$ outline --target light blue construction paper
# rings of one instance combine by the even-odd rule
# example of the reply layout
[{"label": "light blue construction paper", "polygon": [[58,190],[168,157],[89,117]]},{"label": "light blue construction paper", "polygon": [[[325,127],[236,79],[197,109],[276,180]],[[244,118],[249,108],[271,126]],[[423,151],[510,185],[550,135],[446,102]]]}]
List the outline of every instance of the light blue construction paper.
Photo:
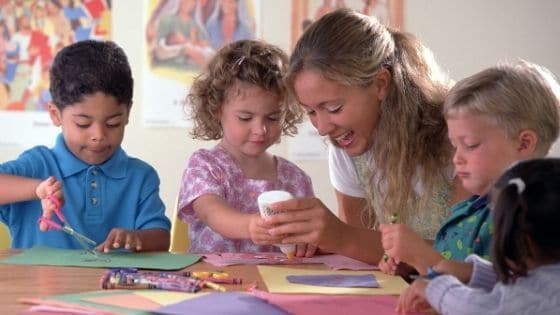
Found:
[{"label": "light blue construction paper", "polygon": [[129,267],[143,269],[174,270],[182,269],[195,263],[200,260],[201,256],[186,254],[173,254],[165,252],[139,252],[113,251],[109,253],[99,253],[95,256],[80,249],[64,249],[45,247],[35,247],[25,250],[21,253],[6,258],[0,261],[0,263],[7,264],[34,265],[69,266],[86,267],[108,268],[121,267]]}]

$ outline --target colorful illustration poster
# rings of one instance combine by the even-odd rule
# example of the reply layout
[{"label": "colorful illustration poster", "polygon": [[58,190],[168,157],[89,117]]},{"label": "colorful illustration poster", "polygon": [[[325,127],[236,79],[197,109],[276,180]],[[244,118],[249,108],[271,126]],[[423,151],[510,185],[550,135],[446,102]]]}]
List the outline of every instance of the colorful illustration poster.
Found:
[{"label": "colorful illustration poster", "polygon": [[366,15],[374,16],[382,23],[390,27],[403,30],[404,29],[403,10],[403,0],[292,0],[292,20],[291,41],[293,47],[305,29],[312,23],[327,13],[339,8],[345,7],[350,8]]},{"label": "colorful illustration poster", "polygon": [[144,123],[148,126],[173,126],[182,127],[189,126],[185,109],[188,104],[186,96],[193,81],[204,65],[222,46],[237,40],[254,38],[258,37],[259,14],[260,10],[257,1],[245,0],[149,0],[146,9],[145,46],[145,63],[143,76],[144,92]]},{"label": "colorful illustration poster", "polygon": [[109,0],[0,0],[0,134],[0,149],[13,146],[26,147],[38,144],[51,144],[55,131],[45,111],[51,99],[49,91],[49,69],[55,55],[63,47],[74,42],[89,39],[109,39],[111,35],[111,9]]}]

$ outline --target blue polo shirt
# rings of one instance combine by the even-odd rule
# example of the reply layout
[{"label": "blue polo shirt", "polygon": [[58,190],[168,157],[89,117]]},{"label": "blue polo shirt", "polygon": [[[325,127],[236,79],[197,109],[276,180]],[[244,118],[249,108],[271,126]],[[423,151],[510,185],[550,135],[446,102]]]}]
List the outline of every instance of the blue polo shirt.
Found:
[{"label": "blue polo shirt", "polygon": [[[170,221],[165,215],[165,207],[159,196],[159,178],[155,170],[148,164],[138,159],[129,157],[120,147],[109,160],[99,165],[88,165],[69,152],[61,133],[57,138],[55,146],[51,149],[44,146],[37,146],[24,152],[15,160],[0,164],[0,173],[43,179],[53,176],[62,181],[65,201],[62,211],[68,223],[77,231],[92,239],[98,244],[104,241],[113,228],[121,228],[131,230],[139,230],[157,228],[170,230]],[[42,214],[40,200],[0,205],[0,218],[9,228],[12,240],[12,248],[27,248],[39,245],[62,248],[81,248],[80,244],[72,237],[59,231],[40,232],[38,224],[38,220]]]},{"label": "blue polo shirt", "polygon": [[485,259],[490,260],[491,241],[493,233],[493,227],[491,219],[491,212],[488,206],[488,195],[480,197],[475,195],[454,205],[451,210],[451,214],[447,221],[443,224],[436,236],[434,247],[443,257],[447,259],[463,261],[469,254],[476,254]]}]

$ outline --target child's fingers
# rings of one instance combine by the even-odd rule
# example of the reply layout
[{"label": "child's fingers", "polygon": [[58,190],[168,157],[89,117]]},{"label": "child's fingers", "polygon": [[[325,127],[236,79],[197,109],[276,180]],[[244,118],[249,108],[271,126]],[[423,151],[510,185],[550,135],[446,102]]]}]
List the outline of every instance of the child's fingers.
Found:
[{"label": "child's fingers", "polygon": [[40,231],[42,232],[46,232],[48,229],[48,227],[46,223],[42,222],[40,222]]},{"label": "child's fingers", "polygon": [[103,242],[101,243],[95,247],[95,251],[96,250],[100,252],[106,252],[105,250],[105,246],[106,242]]},{"label": "child's fingers", "polygon": [[296,247],[296,251],[295,256],[298,257],[304,257],[306,253],[307,249],[307,245],[305,244],[297,244]]},{"label": "child's fingers", "polygon": [[107,253],[113,248],[119,248],[121,247],[121,243],[125,240],[122,238],[122,234],[120,229],[112,229],[108,236],[103,244],[102,251],[106,253]]},{"label": "child's fingers", "polygon": [[141,241],[138,236],[137,233],[133,232],[128,232],[130,233],[126,233],[126,239],[124,247],[125,248],[129,250],[141,250],[142,246]]},{"label": "child's fingers", "polygon": [[269,234],[267,230],[263,230],[256,232],[253,237],[253,241],[257,244],[262,245],[268,245],[276,243],[281,243],[282,239],[281,237],[273,236]]},{"label": "child's fingers", "polygon": [[392,270],[389,264],[382,258],[378,264],[378,269],[379,267],[380,271],[386,274],[392,274]]},{"label": "child's fingers", "polygon": [[[53,214],[54,210],[56,206],[53,202],[47,199],[42,199],[41,202],[42,209],[43,211],[42,216],[47,218],[51,218]],[[48,230],[48,225],[45,223],[41,221],[39,225],[40,231],[44,232]]]},{"label": "child's fingers", "polygon": [[307,244],[306,250],[305,257],[313,257],[317,250],[317,247],[311,244]]},{"label": "child's fingers", "polygon": [[382,258],[378,264],[378,268],[384,273],[391,275],[395,275],[397,270],[398,264],[393,258],[390,257],[386,260]]},{"label": "child's fingers", "polygon": [[126,242],[126,233],[121,232],[123,231],[119,231],[117,232],[112,244],[112,247],[117,249],[120,248],[124,247],[124,245]]}]

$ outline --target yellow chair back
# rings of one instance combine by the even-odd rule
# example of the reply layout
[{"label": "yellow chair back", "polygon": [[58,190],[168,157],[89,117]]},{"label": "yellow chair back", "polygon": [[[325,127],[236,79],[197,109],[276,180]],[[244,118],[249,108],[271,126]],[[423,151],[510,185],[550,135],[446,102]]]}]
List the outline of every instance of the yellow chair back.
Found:
[{"label": "yellow chair back", "polygon": [[2,223],[0,223],[0,249],[6,249],[10,248],[11,240],[11,238],[8,229],[6,225]]},{"label": "yellow chair back", "polygon": [[188,234],[188,224],[178,218],[178,198],[177,196],[173,213],[172,222],[170,236],[170,243],[169,252],[176,253],[187,252],[190,246],[190,240]]}]

